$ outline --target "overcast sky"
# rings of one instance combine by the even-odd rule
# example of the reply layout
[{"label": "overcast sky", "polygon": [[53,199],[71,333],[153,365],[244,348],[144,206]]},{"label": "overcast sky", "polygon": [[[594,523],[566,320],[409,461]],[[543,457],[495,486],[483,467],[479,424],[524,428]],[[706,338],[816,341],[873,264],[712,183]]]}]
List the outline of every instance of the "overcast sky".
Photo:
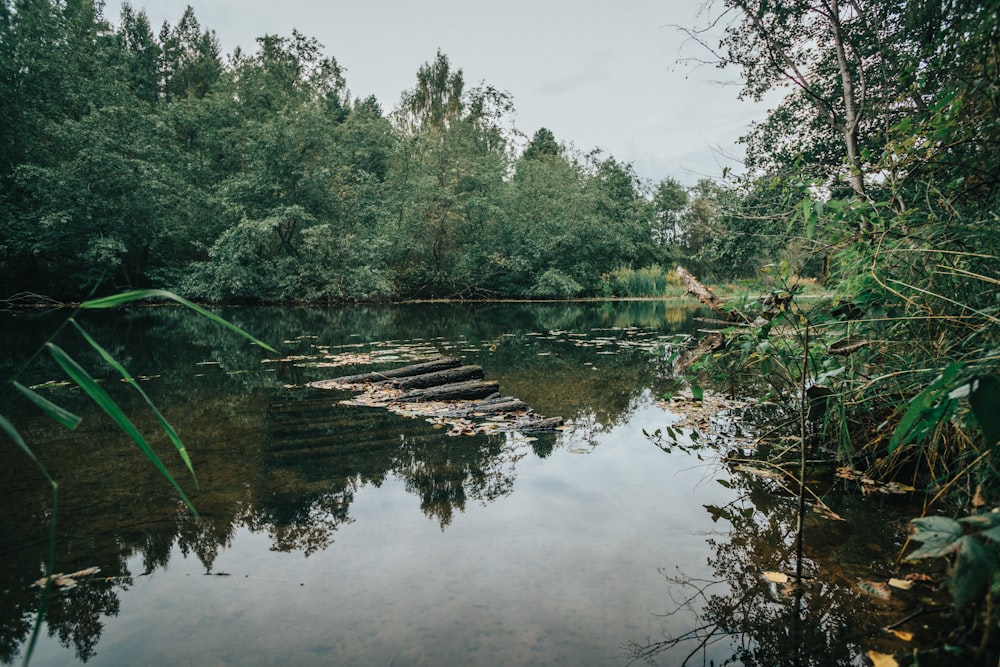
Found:
[{"label": "overcast sky", "polygon": [[[463,69],[467,87],[484,82],[513,95],[517,128],[530,137],[540,127],[550,128],[558,140],[585,152],[598,148],[622,161],[631,162],[640,176],[655,182],[669,176],[691,185],[701,176],[720,177],[723,166],[740,167],[726,156],[742,154],[735,142],[753,119],[763,119],[767,106],[737,100],[736,74],[705,66],[697,68],[677,64],[677,58],[701,53],[674,25],[694,25],[702,0],[508,0],[501,2],[467,0],[132,0],[132,8],[145,10],[156,34],[164,21],[176,24],[189,4],[203,28],[214,29],[226,55],[236,47],[255,52],[255,38],[265,34],[291,35],[293,28],[320,41],[343,68],[353,97],[377,96],[387,113],[396,107],[402,92],[414,86],[417,68],[434,58],[439,47],[449,58],[453,68]],[[113,24],[119,23],[121,0],[108,0],[104,14]]]}]

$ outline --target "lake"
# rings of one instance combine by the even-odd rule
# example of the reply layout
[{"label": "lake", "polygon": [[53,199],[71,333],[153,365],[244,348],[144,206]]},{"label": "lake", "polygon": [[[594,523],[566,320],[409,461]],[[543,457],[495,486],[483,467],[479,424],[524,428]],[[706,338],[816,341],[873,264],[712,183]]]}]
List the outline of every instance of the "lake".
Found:
[{"label": "lake", "polygon": [[[723,432],[693,437],[679,405],[663,400],[686,386],[671,370],[670,353],[704,327],[704,312],[680,302],[629,301],[563,304],[418,304],[324,308],[227,308],[218,313],[281,350],[279,358],[182,309],[151,307],[82,315],[79,320],[137,379],[184,439],[198,477],[195,484],[148,410],[66,329],[56,338],[119,400],[190,496],[201,517],[198,521],[134,444],[69,386],[50,358],[40,355],[17,377],[85,418],[76,431],[63,430],[4,388],[3,409],[60,484],[55,572],[100,571],[78,576],[76,586],[55,592],[31,665],[616,665],[644,659],[665,664],[860,664],[864,650],[900,650],[902,640],[880,629],[910,612],[920,600],[900,593],[884,600],[858,590],[857,580],[887,576],[904,539],[904,519],[913,508],[897,497],[860,498],[831,489],[827,502],[846,522],[810,514],[806,555],[817,576],[795,593],[762,575],[794,568],[795,500],[764,477],[733,473],[721,456],[740,447],[725,409],[700,416]],[[376,408],[344,405],[355,393],[309,388],[310,381],[400,366],[440,355],[458,356],[543,415],[567,419],[562,431],[451,437],[445,427]],[[31,632],[48,548],[52,493],[28,458],[6,440],[2,486],[0,661],[19,663]],[[68,313],[0,312],[3,370],[9,378]],[[674,425],[673,440],[654,433]]]}]

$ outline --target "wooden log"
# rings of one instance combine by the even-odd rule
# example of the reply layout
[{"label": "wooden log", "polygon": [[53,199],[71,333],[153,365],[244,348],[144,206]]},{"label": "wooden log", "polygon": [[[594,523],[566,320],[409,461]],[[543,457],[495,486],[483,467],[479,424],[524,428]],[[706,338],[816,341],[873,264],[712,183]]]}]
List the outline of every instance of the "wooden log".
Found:
[{"label": "wooden log", "polygon": [[418,389],[471,380],[479,380],[483,378],[484,374],[482,367],[469,365],[428,373],[395,379],[390,382],[392,386],[402,389]]},{"label": "wooden log", "polygon": [[698,300],[728,321],[730,318],[729,314],[723,309],[724,303],[716,297],[712,291],[704,285],[692,274],[683,267],[678,266],[676,271],[682,283],[690,293],[694,295]]},{"label": "wooden log", "polygon": [[512,430],[518,431],[522,433],[543,432],[555,430],[564,424],[563,418],[559,417],[554,417],[522,423],[518,423],[514,424]]},{"label": "wooden log", "polygon": [[470,414],[494,414],[523,411],[529,411],[530,409],[528,405],[519,399],[513,397],[509,397],[502,401],[492,401],[488,403],[481,403],[471,407]]},{"label": "wooden log", "polygon": [[495,381],[473,380],[469,381],[412,390],[394,398],[392,402],[415,402],[480,399],[498,391],[499,383]]},{"label": "wooden log", "polygon": [[361,384],[374,384],[388,381],[392,379],[420,375],[449,369],[461,366],[461,359],[443,357],[434,360],[392,369],[342,377],[310,383],[310,386],[321,388],[328,388],[332,385]]}]

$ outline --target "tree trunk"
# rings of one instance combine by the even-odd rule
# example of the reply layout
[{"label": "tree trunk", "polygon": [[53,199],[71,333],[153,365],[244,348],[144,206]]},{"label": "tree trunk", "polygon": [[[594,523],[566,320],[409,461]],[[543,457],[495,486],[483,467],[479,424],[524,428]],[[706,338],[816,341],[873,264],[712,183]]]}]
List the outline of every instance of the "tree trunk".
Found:
[{"label": "tree trunk", "polygon": [[[829,0],[828,10],[831,29],[842,83],[845,117],[841,130],[847,152],[850,172],[849,178],[852,188],[861,198],[866,195],[858,141],[858,130],[860,123],[860,116],[858,106],[858,93],[863,91],[863,85],[856,85],[848,63],[840,17],[840,10],[838,0]],[[864,66],[858,62],[859,67]]]}]

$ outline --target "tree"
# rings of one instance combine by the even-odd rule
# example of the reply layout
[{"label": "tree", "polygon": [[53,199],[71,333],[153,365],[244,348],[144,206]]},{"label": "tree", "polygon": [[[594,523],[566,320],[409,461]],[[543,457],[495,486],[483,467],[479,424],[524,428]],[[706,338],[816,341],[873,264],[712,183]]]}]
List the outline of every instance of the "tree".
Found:
[{"label": "tree", "polygon": [[653,194],[653,205],[654,213],[652,235],[654,243],[662,247],[674,242],[679,238],[680,232],[678,225],[682,214],[688,204],[688,194],[680,182],[672,178],[665,178],[657,185]]},{"label": "tree", "polygon": [[553,133],[546,128],[543,127],[536,131],[531,141],[524,151],[523,155],[524,159],[532,159],[543,155],[558,156],[562,154],[562,149],[557,142]]},{"label": "tree", "polygon": [[724,7],[735,15],[725,30],[725,51],[720,65],[737,65],[742,68],[744,79],[744,94],[758,100],[776,85],[783,82],[794,86],[797,92],[791,99],[808,104],[815,115],[839,135],[845,155],[846,177],[857,196],[865,196],[864,166],[859,143],[859,133],[866,109],[868,90],[867,54],[861,45],[869,38],[870,21],[876,17],[866,15],[861,1],[850,2],[842,8],[838,0],[795,0],[791,2],[774,3],[767,0],[725,0]]},{"label": "tree", "polygon": [[173,27],[166,23],[162,26],[160,34],[160,77],[161,93],[168,102],[190,96],[203,98],[218,80],[222,72],[221,49],[214,31],[202,30],[192,7],[188,6],[177,25]]}]

